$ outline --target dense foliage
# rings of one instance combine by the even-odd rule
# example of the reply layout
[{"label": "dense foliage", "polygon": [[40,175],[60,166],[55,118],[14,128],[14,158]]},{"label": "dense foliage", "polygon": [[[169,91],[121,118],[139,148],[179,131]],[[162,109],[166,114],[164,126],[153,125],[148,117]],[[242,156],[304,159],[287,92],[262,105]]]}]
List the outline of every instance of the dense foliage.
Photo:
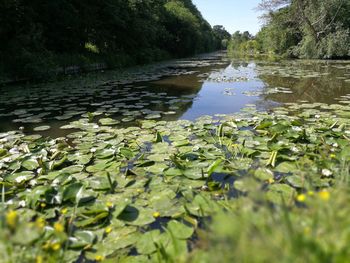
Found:
[{"label": "dense foliage", "polygon": [[152,0],[148,1],[130,0],[116,0],[86,1],[68,0],[46,1],[39,0],[27,1],[21,0],[15,1],[5,0],[0,2],[0,36],[2,40],[0,44],[0,73],[4,74],[11,78],[17,78],[38,76],[56,72],[57,68],[75,65],[81,66],[88,65],[94,62],[104,62],[111,66],[121,66],[148,62],[168,57],[179,57],[212,50],[220,48],[222,39],[218,39],[218,35],[214,33],[210,25],[203,18],[191,0]]},{"label": "dense foliage", "polygon": [[221,48],[223,49],[226,49],[228,45],[229,41],[231,37],[231,34],[221,25],[215,25],[213,28],[213,30],[216,42],[216,47],[219,48],[221,44]]},{"label": "dense foliage", "polygon": [[232,36],[230,41],[228,45],[228,50],[229,48],[230,53],[233,53],[233,55],[242,54],[254,54],[258,52],[258,43],[251,34],[247,31],[246,31],[242,33],[240,31],[236,31]]},{"label": "dense foliage", "polygon": [[257,51],[253,48],[246,49],[239,45],[235,45],[235,37],[232,41],[232,50],[240,51],[240,53],[251,53],[252,49],[255,53],[267,53],[287,56],[290,57],[331,59],[336,58],[345,58],[350,56],[350,2],[345,0],[326,0],[322,1],[306,0],[263,0],[259,6],[259,9],[265,12],[263,16],[265,25],[254,39],[257,41]]}]

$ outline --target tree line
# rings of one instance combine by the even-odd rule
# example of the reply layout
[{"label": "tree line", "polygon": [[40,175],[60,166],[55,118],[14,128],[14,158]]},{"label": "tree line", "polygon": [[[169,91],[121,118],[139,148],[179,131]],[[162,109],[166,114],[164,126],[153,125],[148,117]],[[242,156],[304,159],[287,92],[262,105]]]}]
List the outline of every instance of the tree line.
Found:
[{"label": "tree line", "polygon": [[236,31],[230,42],[230,50],[232,53],[249,54],[258,54],[262,53],[280,55],[287,57],[325,59],[350,58],[350,0],[262,0],[257,9],[263,12],[262,18],[264,25],[256,36],[248,36]]},{"label": "tree line", "polygon": [[180,57],[220,49],[224,43],[222,34],[223,28],[217,27],[213,29],[203,17],[191,0],[87,0],[57,0],[53,1],[35,0],[1,0],[0,5],[0,74],[9,78],[42,77],[53,72],[58,68],[73,65],[86,65],[97,62],[104,62],[110,67],[124,66],[145,63],[171,57]]}]

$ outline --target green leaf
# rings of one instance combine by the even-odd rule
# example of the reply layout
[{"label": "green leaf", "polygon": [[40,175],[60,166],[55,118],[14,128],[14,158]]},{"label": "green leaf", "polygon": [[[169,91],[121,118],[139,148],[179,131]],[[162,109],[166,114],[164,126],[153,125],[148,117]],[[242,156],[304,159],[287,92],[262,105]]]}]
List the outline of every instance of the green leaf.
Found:
[{"label": "green leaf", "polygon": [[274,203],[281,204],[290,204],[294,202],[294,198],[296,194],[296,190],[290,186],[289,186],[285,184],[274,184],[269,187],[267,194],[267,199],[272,202]]},{"label": "green leaf", "polygon": [[82,183],[74,183],[65,187],[62,194],[63,200],[64,201],[70,201],[75,202],[75,201],[80,199],[82,195],[83,185]]},{"label": "green leaf", "polygon": [[69,247],[75,249],[80,249],[86,247],[87,245],[91,245],[95,242],[96,238],[96,236],[93,232],[89,231],[77,231],[74,233],[74,237],[70,238],[69,241],[70,242]]},{"label": "green leaf", "polygon": [[6,149],[1,149],[0,147],[0,158],[6,156],[7,154],[8,153]]},{"label": "green leaf", "polygon": [[194,233],[194,229],[192,226],[188,226],[176,220],[172,220],[168,223],[167,228],[170,232],[171,231],[174,236],[175,237],[179,239],[186,239],[190,238],[193,234]]},{"label": "green leaf", "polygon": [[165,234],[161,234],[160,230],[153,230],[147,232],[143,234],[139,240],[137,241],[136,246],[137,252],[141,254],[151,254],[155,252],[156,252],[158,243],[164,243],[170,238]]},{"label": "green leaf", "polygon": [[128,206],[118,217],[118,219],[126,222],[127,224],[137,226],[144,226],[152,223],[156,220],[153,216],[153,211],[149,209],[139,208]]},{"label": "green leaf", "polygon": [[301,176],[297,175],[292,175],[294,176],[288,176],[286,179],[287,182],[292,186],[296,188],[303,188],[305,185],[305,181]]},{"label": "green leaf", "polygon": [[274,179],[274,175],[272,171],[266,168],[258,168],[254,173],[254,177],[262,181],[266,181],[270,179]]},{"label": "green leaf", "polygon": [[78,227],[86,227],[92,225],[94,225],[100,222],[101,224],[101,220],[102,220],[108,217],[109,213],[110,212],[103,212],[97,215],[98,216],[88,218],[83,220],[75,221],[74,224],[75,225]]},{"label": "green leaf", "polygon": [[292,173],[296,171],[297,169],[296,165],[294,164],[296,163],[286,162],[282,162],[284,163],[280,163],[275,169],[275,171],[282,173]]},{"label": "green leaf", "polygon": [[134,156],[133,152],[129,149],[127,148],[120,148],[119,150],[120,154],[128,159],[132,159]]},{"label": "green leaf", "polygon": [[22,167],[26,169],[27,170],[32,171],[38,168],[39,168],[39,164],[37,160],[31,158],[29,159],[28,159],[22,162]]},{"label": "green leaf", "polygon": [[155,141],[156,143],[163,142],[164,141],[162,136],[159,131],[158,133],[157,131]]},{"label": "green leaf", "polygon": [[222,159],[219,159],[217,160],[211,164],[207,171],[208,176],[211,176],[212,174],[219,166],[223,161]]}]

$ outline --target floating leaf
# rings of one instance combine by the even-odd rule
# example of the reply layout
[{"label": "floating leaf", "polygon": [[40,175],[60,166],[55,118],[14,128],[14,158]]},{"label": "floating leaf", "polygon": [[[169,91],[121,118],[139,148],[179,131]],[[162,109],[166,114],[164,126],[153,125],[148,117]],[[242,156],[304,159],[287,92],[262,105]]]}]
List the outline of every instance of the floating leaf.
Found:
[{"label": "floating leaf", "polygon": [[62,194],[63,200],[64,201],[70,201],[75,202],[75,201],[80,199],[82,194],[83,186],[83,184],[81,183],[74,183],[65,187]]},{"label": "floating leaf", "polygon": [[168,223],[167,228],[170,232],[171,231],[173,236],[179,239],[187,239],[191,237],[193,235],[194,231],[193,227],[186,225],[180,222],[175,220],[172,220]]}]

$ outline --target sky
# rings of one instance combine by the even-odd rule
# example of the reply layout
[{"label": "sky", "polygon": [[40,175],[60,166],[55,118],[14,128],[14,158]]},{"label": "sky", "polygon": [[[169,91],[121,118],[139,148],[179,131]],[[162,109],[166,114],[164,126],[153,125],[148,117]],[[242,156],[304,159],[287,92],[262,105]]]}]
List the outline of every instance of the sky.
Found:
[{"label": "sky", "polygon": [[193,0],[193,2],[201,12],[203,16],[212,26],[217,25],[223,25],[231,34],[238,30],[243,31],[248,31],[251,33],[255,34],[260,30],[261,24],[258,19],[259,13],[253,10],[258,4],[261,0]]}]

